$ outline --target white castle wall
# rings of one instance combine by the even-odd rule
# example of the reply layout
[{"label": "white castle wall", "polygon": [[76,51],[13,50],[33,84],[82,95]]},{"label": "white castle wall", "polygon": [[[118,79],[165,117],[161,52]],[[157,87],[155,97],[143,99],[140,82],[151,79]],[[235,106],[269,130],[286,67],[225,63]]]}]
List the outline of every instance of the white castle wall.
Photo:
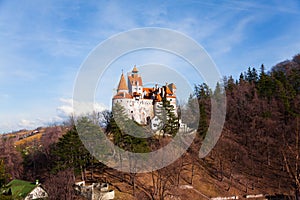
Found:
[{"label": "white castle wall", "polygon": [[125,113],[129,118],[133,119],[137,122],[141,124],[146,124],[147,122],[147,117],[153,118],[154,117],[152,101],[151,99],[142,99],[138,100],[132,99],[114,99],[113,101],[113,105],[117,103],[124,107],[125,111]]}]

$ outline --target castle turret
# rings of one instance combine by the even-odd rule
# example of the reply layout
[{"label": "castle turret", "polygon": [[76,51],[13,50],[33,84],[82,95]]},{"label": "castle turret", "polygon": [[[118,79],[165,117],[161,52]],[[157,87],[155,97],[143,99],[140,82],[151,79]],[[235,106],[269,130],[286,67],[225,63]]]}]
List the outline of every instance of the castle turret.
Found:
[{"label": "castle turret", "polygon": [[131,98],[131,94],[130,96],[129,93],[125,78],[123,72],[120,78],[119,84],[117,90],[117,94],[112,98],[114,99]]},{"label": "castle turret", "polygon": [[143,90],[142,78],[141,77],[138,73],[138,70],[136,66],[135,65],[131,73],[131,74],[128,75],[128,80],[129,92],[132,96],[139,97],[137,96],[142,96]]},{"label": "castle turret", "polygon": [[119,93],[120,92],[124,92],[128,93],[128,89],[125,78],[123,73],[122,73],[119,83],[117,91]]},{"label": "castle turret", "polygon": [[138,69],[136,67],[136,65],[135,65],[132,71],[132,73],[138,73]]}]

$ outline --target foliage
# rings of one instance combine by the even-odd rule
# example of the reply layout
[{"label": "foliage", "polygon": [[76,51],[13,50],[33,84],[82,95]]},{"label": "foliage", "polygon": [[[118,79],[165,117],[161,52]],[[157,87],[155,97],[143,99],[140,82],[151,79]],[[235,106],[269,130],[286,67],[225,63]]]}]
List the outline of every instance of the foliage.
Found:
[{"label": "foliage", "polygon": [[192,95],[190,95],[188,99],[188,100],[187,104],[183,106],[181,113],[181,118],[183,123],[187,124],[188,127],[195,129],[198,127],[199,119],[199,106],[197,98],[196,98]]},{"label": "foliage", "polygon": [[132,120],[127,117],[124,113],[124,108],[119,104],[115,104],[113,108],[113,114],[112,114],[106,130],[113,134],[113,138],[114,144],[117,145],[125,150],[126,150],[137,153],[142,153],[149,152],[149,147],[148,142],[146,138],[138,137],[145,134],[148,130]]},{"label": "foliage", "polygon": [[2,160],[0,160],[0,188],[1,188],[6,184],[7,178],[7,174],[5,170],[5,168],[4,161]]},{"label": "foliage", "polygon": [[173,105],[172,106],[169,100],[168,100],[164,97],[162,100],[162,107],[160,110],[160,115],[157,116],[161,119],[162,123],[163,121],[162,129],[164,132],[164,134],[168,134],[174,136],[177,134],[179,127],[179,120]]},{"label": "foliage", "polygon": [[[210,98],[213,94],[211,90],[208,86],[207,84],[203,83],[204,84],[195,85],[194,93],[198,100],[198,109],[199,113],[198,132],[200,136],[204,137],[207,131],[208,127],[208,111],[210,108]],[[216,90],[215,95],[217,96],[219,93],[220,87],[218,84]]]},{"label": "foliage", "polygon": [[[64,135],[60,138],[58,142],[55,146],[53,150],[53,154],[57,157],[55,166],[53,170],[56,172],[64,170],[69,168],[73,168],[75,172],[75,174],[83,173],[84,170],[87,166],[93,159],[89,152],[86,149],[82,143],[80,139],[77,131],[75,127],[71,127],[73,128],[70,130]],[[81,179],[84,179],[83,175]]]}]

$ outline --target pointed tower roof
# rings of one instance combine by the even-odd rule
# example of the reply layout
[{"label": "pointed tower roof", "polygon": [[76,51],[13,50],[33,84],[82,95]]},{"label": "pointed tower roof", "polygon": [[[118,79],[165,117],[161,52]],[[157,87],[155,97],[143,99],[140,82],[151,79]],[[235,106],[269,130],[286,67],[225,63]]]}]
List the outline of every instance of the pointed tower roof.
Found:
[{"label": "pointed tower roof", "polygon": [[177,89],[174,83],[172,83],[167,86],[172,89]]},{"label": "pointed tower roof", "polygon": [[124,90],[128,90],[128,89],[125,78],[123,73],[122,73],[119,83],[117,91]]},{"label": "pointed tower roof", "polygon": [[135,64],[134,67],[132,71],[133,73],[137,73],[138,71],[137,67],[136,66]]},{"label": "pointed tower roof", "polygon": [[172,95],[173,94],[169,88],[167,84],[166,84],[165,88],[166,86],[166,94]]}]

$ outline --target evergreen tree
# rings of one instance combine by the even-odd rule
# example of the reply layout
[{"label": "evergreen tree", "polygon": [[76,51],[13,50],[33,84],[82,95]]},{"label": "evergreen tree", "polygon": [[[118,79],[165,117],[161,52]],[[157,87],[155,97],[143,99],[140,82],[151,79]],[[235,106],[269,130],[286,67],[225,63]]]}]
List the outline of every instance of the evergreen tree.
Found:
[{"label": "evergreen tree", "polygon": [[113,114],[108,125],[108,129],[113,136],[113,140],[114,144],[125,150],[127,150],[133,152],[140,153],[149,152],[149,146],[146,138],[140,137],[143,135],[147,132],[146,128],[145,128],[141,126],[136,122],[128,118],[125,114],[124,108],[119,104],[115,104],[113,108]]},{"label": "evergreen tree", "polygon": [[9,191],[7,191],[7,187],[6,186],[9,176],[6,171],[5,169],[5,165],[3,160],[0,160],[0,200],[12,200],[11,194],[11,190],[9,195]]},{"label": "evergreen tree", "polygon": [[264,64],[262,64],[260,70],[260,74],[259,78],[261,78],[266,75],[265,72],[265,68]]},{"label": "evergreen tree", "polygon": [[219,82],[217,82],[216,87],[213,94],[214,99],[218,102],[220,102],[221,98],[222,98],[222,94],[224,91],[223,92],[221,86]]},{"label": "evergreen tree", "polygon": [[200,103],[199,106],[200,117],[199,121],[198,132],[200,136],[205,137],[206,133],[208,129],[208,127],[207,116],[205,107],[204,103]]},{"label": "evergreen tree", "polygon": [[[205,136],[206,133],[208,128],[207,111],[207,107],[206,106],[210,100],[210,98],[212,94],[212,92],[206,83],[202,83],[202,84],[195,86],[195,94],[198,100],[198,103],[199,109],[198,109],[200,117],[198,123],[198,132],[200,136]],[[218,89],[219,91],[220,87],[218,87]],[[218,86],[220,86],[219,84]]]},{"label": "evergreen tree", "polygon": [[211,91],[206,83],[203,83],[199,85],[195,85],[194,88],[194,92],[195,96],[199,99],[205,99],[210,97],[211,93]]},{"label": "evergreen tree", "polygon": [[161,115],[159,116],[163,123],[162,129],[164,132],[164,134],[169,134],[173,136],[175,136],[178,131],[179,127],[179,121],[175,110],[173,104],[172,106],[169,100],[168,100],[164,97],[162,101],[162,104]]},{"label": "evergreen tree", "polygon": [[223,83],[226,90],[230,91],[231,92],[232,92],[235,84],[235,81],[232,76],[227,77],[229,78],[226,77],[226,79],[224,79]]},{"label": "evergreen tree", "polygon": [[246,80],[244,78],[244,74],[242,72],[239,77],[239,82]]},{"label": "evergreen tree", "polygon": [[59,139],[59,141],[55,146],[53,152],[53,154],[57,157],[54,169],[53,168],[54,172],[56,172],[70,168],[74,169],[75,174],[80,174],[81,172],[82,180],[84,180],[84,172],[87,166],[91,162],[93,158],[89,152],[87,151],[79,137],[78,133],[75,127],[74,127],[66,133],[63,137]]},{"label": "evergreen tree", "polygon": [[5,185],[7,176],[5,171],[5,167],[4,162],[3,160],[0,160],[0,188]]},{"label": "evergreen tree", "polygon": [[254,82],[255,84],[258,80],[258,75],[257,71],[253,66],[252,70],[250,67],[248,67],[245,78],[245,80],[249,82]]},{"label": "evergreen tree", "polygon": [[258,80],[258,75],[257,71],[253,66],[252,71],[252,80],[255,84]]},{"label": "evergreen tree", "polygon": [[183,107],[182,112],[182,116],[181,118],[183,123],[187,124],[187,126],[191,128],[195,128],[198,127],[199,119],[199,107],[198,100],[192,95],[190,95],[188,99],[188,100],[187,104]]}]

